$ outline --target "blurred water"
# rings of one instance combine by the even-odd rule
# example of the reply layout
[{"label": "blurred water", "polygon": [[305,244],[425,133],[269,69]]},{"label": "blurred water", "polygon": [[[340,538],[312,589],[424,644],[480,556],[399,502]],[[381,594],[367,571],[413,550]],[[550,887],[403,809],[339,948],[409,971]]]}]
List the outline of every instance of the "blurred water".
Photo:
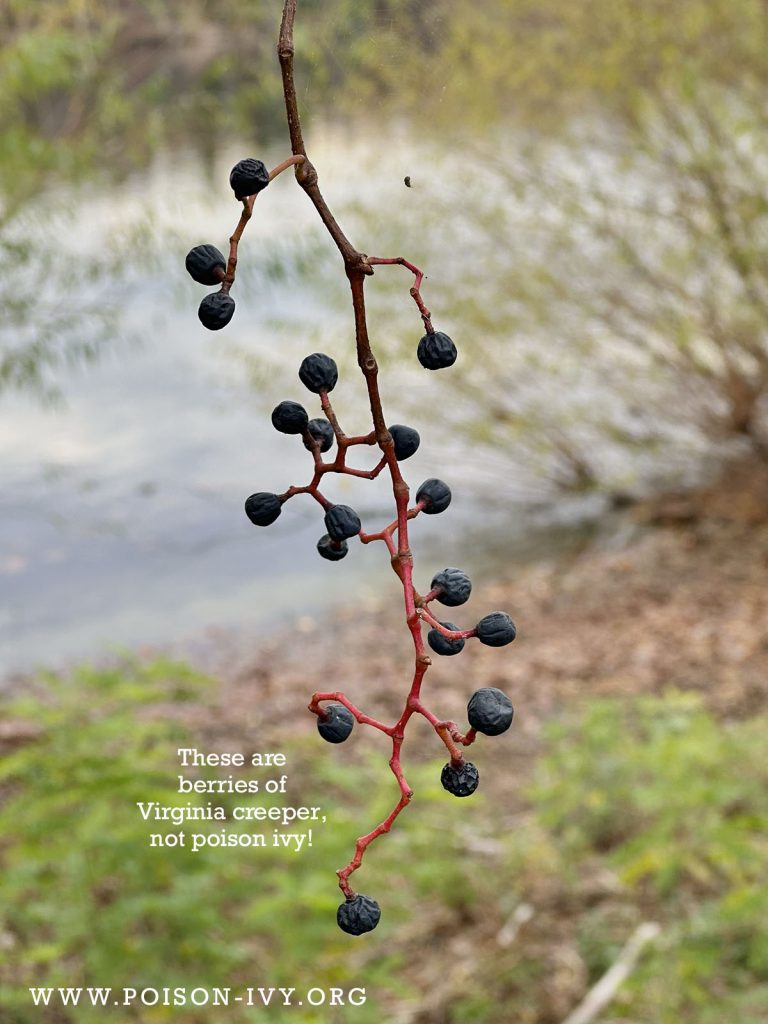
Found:
[{"label": "blurred water", "polygon": [[[273,323],[289,317],[299,323],[334,314],[318,303],[317,293],[290,280],[237,281],[237,314],[227,331],[214,335],[200,327],[195,309],[203,292],[186,279],[182,259],[189,245],[213,239],[221,246],[235,222],[238,208],[222,187],[210,191],[201,169],[176,159],[113,194],[74,198],[74,212],[45,230],[67,238],[69,258],[149,208],[175,228],[164,240],[162,223],[155,223],[153,260],[136,259],[118,297],[122,330],[95,365],[58,373],[65,403],[51,407],[28,395],[5,396],[0,435],[4,537],[0,565],[0,634],[5,672],[101,656],[116,648],[174,643],[217,629],[265,631],[285,617],[312,614],[338,600],[358,600],[377,586],[399,591],[382,545],[356,546],[345,561],[334,565],[319,558],[313,547],[323,530],[319,507],[308,498],[294,498],[276,524],[265,531],[251,526],[242,512],[243,499],[254,490],[280,490],[309,480],[310,461],[299,440],[275,433],[269,422],[269,408],[284,396],[306,401],[311,415],[320,414],[298,382],[288,394],[268,382],[261,401],[231,356],[233,346],[258,353],[274,345]],[[423,517],[414,525],[415,549],[431,560],[421,575],[458,561],[469,569],[483,556],[477,543],[468,543],[462,526],[479,513],[471,493],[457,493],[452,509],[442,517]],[[262,245],[299,238],[315,220],[315,213],[287,176],[270,186],[270,203],[260,205],[258,224],[248,226],[249,258]],[[392,497],[385,476],[375,483],[335,478],[325,490],[332,499],[351,503],[364,515],[368,528],[391,520]],[[421,450],[406,466],[412,486],[433,474],[452,478],[446,458],[426,436]],[[361,200],[369,198],[408,165],[408,151],[391,147],[379,173],[356,178]],[[339,386],[342,414],[345,396],[363,388],[355,376]],[[354,465],[373,466],[375,453],[360,450]],[[222,153],[220,177],[241,154]],[[83,282],[83,297],[92,297],[100,285]],[[369,429],[366,422],[347,423],[351,433]],[[390,403],[390,422],[403,418]],[[326,165],[334,163],[331,151],[320,154]],[[78,295],[62,295],[62,302],[79,302]],[[275,164],[285,154],[264,154]]]}]

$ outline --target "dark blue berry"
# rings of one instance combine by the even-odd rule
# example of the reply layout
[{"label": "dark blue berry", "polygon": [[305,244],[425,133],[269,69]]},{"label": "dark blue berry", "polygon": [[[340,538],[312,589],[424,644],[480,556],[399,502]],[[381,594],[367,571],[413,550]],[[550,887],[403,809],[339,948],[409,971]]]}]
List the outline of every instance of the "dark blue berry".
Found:
[{"label": "dark blue berry", "polygon": [[258,193],[269,184],[269,173],[263,162],[253,158],[245,158],[237,163],[231,171],[229,181],[237,199],[239,200]]},{"label": "dark blue berry", "polygon": [[[316,439],[319,443],[321,453],[327,452],[332,447],[335,435],[332,427],[329,421],[324,418],[317,418],[309,420],[307,428],[310,435]],[[305,438],[304,443],[305,448],[311,451],[311,447]]]},{"label": "dark blue berry", "polygon": [[337,922],[340,928],[345,932],[352,935],[359,935],[371,931],[378,925],[381,914],[380,908],[376,900],[363,894],[357,894],[343,903],[337,909]]},{"label": "dark blue berry", "polygon": [[465,797],[473,794],[477,789],[479,782],[479,773],[477,767],[471,762],[463,761],[456,767],[450,762],[444,765],[441,774],[441,783],[444,789],[458,797]]},{"label": "dark blue berry", "polygon": [[451,366],[457,359],[457,349],[450,337],[442,332],[423,335],[418,345],[417,355],[421,365],[430,370],[435,370]]},{"label": "dark blue berry", "polygon": [[298,403],[286,400],[278,404],[272,412],[271,420],[273,425],[278,431],[288,434],[302,434],[308,429],[308,415],[304,407]]},{"label": "dark blue berry", "polygon": [[282,510],[282,504],[277,494],[266,492],[260,492],[250,495],[245,502],[245,511],[250,521],[256,525],[263,526],[271,525],[280,515]]},{"label": "dark blue berry", "polygon": [[235,310],[235,303],[229,294],[222,292],[214,292],[204,297],[199,306],[198,315],[201,322],[207,329],[215,331],[223,328],[230,322]]},{"label": "dark blue berry", "polygon": [[476,636],[483,644],[494,647],[502,647],[514,641],[516,634],[516,626],[507,613],[496,611],[485,616],[476,624]]},{"label": "dark blue berry", "polygon": [[462,570],[452,567],[448,567],[435,575],[431,582],[431,590],[439,589],[440,593],[435,598],[442,604],[452,607],[459,606],[467,601],[471,593],[472,585],[470,579]]},{"label": "dark blue berry", "polygon": [[215,285],[221,282],[221,272],[226,269],[226,262],[222,253],[214,246],[209,243],[192,248],[186,256],[185,265],[187,271],[196,282],[205,285]]},{"label": "dark blue berry", "polygon": [[331,743],[340,743],[345,741],[351,733],[354,725],[354,717],[346,706],[337,703],[328,705],[324,708],[326,714],[325,718],[317,716],[317,728],[322,738]]},{"label": "dark blue berry", "polygon": [[300,380],[312,392],[318,394],[322,391],[327,392],[333,391],[338,379],[338,372],[337,365],[331,357],[321,353],[315,353],[308,356],[302,361],[299,371]]},{"label": "dark blue berry", "polygon": [[327,533],[317,542],[317,549],[320,555],[324,558],[331,561],[339,561],[347,555],[348,551],[348,546],[346,540],[334,541]]},{"label": "dark blue berry", "polygon": [[512,704],[508,697],[499,689],[492,687],[477,689],[471,697],[467,707],[468,719],[471,726],[478,732],[491,736],[499,735],[511,727],[514,712]]},{"label": "dark blue berry", "polygon": [[353,509],[345,505],[334,505],[327,512],[324,520],[327,531],[331,538],[337,541],[347,539],[357,535],[361,528],[361,522],[359,517]]},{"label": "dark blue berry", "polygon": [[423,510],[425,514],[437,514],[443,512],[451,503],[451,490],[442,480],[431,478],[422,483],[416,493],[416,501],[424,503]]},{"label": "dark blue berry", "polygon": [[[450,639],[446,637],[436,629],[434,628],[427,633],[427,640],[429,645],[435,653],[445,656],[455,655],[461,652],[465,645],[465,640],[461,638],[457,639]],[[441,625],[445,628],[452,631],[458,631],[459,627],[452,623],[448,622],[441,622]]]},{"label": "dark blue berry", "polygon": [[396,424],[389,427],[389,430],[394,442],[394,448],[397,461],[403,461],[409,458],[418,450],[420,443],[420,436],[416,430],[410,427],[400,424]]}]

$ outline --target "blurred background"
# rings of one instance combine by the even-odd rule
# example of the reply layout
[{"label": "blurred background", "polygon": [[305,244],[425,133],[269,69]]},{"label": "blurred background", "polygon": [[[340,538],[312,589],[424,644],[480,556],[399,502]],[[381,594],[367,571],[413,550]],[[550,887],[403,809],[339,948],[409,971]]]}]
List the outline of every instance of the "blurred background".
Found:
[{"label": "blurred background", "polygon": [[[322,527],[314,508],[296,498],[271,529],[255,531],[241,511],[248,493],[308,482],[310,462],[301,444],[272,430],[268,413],[280,399],[308,400],[295,372],[306,353],[327,351],[341,366],[335,408],[349,433],[365,432],[368,419],[342,266],[310,203],[286,173],[259,200],[240,249],[235,318],[224,332],[206,333],[195,315],[203,292],[182,269],[187,250],[206,241],[224,249],[239,212],[226,180],[234,162],[251,154],[273,166],[289,154],[275,48],[282,4],[241,0],[0,0],[0,501],[4,523],[0,568],[0,752],[0,1011],[9,1024],[91,1024],[99,1010],[31,1007],[28,985],[330,984],[368,987],[365,1007],[259,1011],[269,1020],[408,1024],[646,1022],[758,1024],[768,1018],[766,728],[768,523],[768,8],[763,0],[571,0],[301,0],[296,25],[296,76],[307,144],[327,200],[356,247],[374,256],[404,256],[427,271],[422,296],[461,353],[454,369],[426,375],[414,356],[422,326],[400,267],[380,267],[365,288],[387,419],[417,427],[423,444],[404,469],[410,485],[437,474],[453,488],[452,508],[412,527],[418,589],[447,564],[470,571],[474,595],[455,620],[465,628],[496,607],[510,611],[520,630],[514,647],[435,659],[424,694],[439,715],[464,721],[467,697],[479,686],[500,686],[517,707],[511,733],[472,748],[483,781],[473,800],[457,802],[440,788],[441,748],[417,723],[403,759],[417,797],[389,836],[370,849],[357,884],[384,906],[380,928],[358,941],[337,931],[335,869],[347,861],[356,836],[385,815],[396,800],[385,747],[359,727],[342,749],[321,745],[305,705],[311,692],[332,683],[369,712],[394,720],[409,682],[410,650],[398,582],[374,544],[333,565],[314,552]],[[289,755],[294,802],[325,803],[331,824],[287,871],[285,853],[149,850],[135,800],[176,802],[174,753],[180,739],[222,750],[282,749]],[[328,488],[372,525],[392,519],[388,485],[343,478]],[[217,1011],[132,1008],[109,1019],[209,1024]],[[605,1006],[572,1013],[616,962],[630,969]]]}]

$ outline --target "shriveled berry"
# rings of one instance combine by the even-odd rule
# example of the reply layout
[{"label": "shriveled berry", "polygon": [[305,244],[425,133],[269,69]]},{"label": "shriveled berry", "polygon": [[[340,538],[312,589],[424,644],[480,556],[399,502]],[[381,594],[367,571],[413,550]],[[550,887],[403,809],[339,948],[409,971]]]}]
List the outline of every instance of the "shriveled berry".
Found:
[{"label": "shriveled berry", "polygon": [[245,512],[250,521],[256,525],[263,526],[271,525],[280,515],[282,510],[282,504],[277,494],[266,492],[260,492],[250,495],[245,502]]},{"label": "shriveled berry", "polygon": [[317,542],[317,549],[322,558],[332,561],[339,561],[347,555],[348,551],[348,546],[346,540],[334,541],[327,533]]},{"label": "shriveled berry", "polygon": [[317,728],[322,738],[331,743],[340,743],[345,741],[351,733],[354,725],[354,717],[347,707],[341,704],[336,703],[325,706],[326,718],[317,717]]},{"label": "shriveled berry", "polygon": [[414,428],[399,424],[389,426],[389,430],[394,442],[394,448],[397,461],[403,461],[409,458],[418,450],[420,443],[420,436]]},{"label": "shriveled berry", "polygon": [[343,903],[337,909],[337,922],[340,928],[345,932],[352,935],[360,935],[373,930],[378,925],[381,914],[380,908],[376,900],[363,894],[357,894]]},{"label": "shriveled berry", "polygon": [[185,264],[186,270],[195,281],[204,285],[215,285],[220,283],[221,277],[217,271],[224,271],[226,267],[226,262],[222,253],[213,244],[205,244],[196,246],[190,250],[186,257]]},{"label": "shriveled berry", "polygon": [[357,535],[361,528],[361,522],[359,517],[353,509],[345,505],[334,505],[327,512],[324,519],[327,532],[333,540],[344,540]]},{"label": "shriveled berry", "polygon": [[437,478],[432,478],[423,482],[418,489],[416,495],[416,501],[424,503],[423,510],[425,514],[437,514],[443,512],[451,503],[451,491],[447,484]]},{"label": "shriveled berry", "polygon": [[511,727],[514,712],[512,704],[508,697],[501,691],[494,687],[485,687],[477,690],[471,697],[467,707],[468,719],[471,726],[478,732],[491,736],[499,735]]},{"label": "shriveled berry", "polygon": [[[465,640],[461,638],[457,639],[450,639],[446,637],[436,629],[434,628],[427,633],[427,640],[430,646],[435,653],[445,656],[455,655],[461,652],[465,645]],[[445,628],[452,631],[458,631],[459,627],[453,623],[447,622],[441,622],[441,625]]]},{"label": "shriveled berry", "polygon": [[467,601],[471,593],[472,585],[468,576],[460,569],[453,567],[448,567],[435,575],[431,582],[431,590],[437,589],[441,590],[436,599],[442,604],[452,607],[459,606]]},{"label": "shriveled berry", "polygon": [[235,303],[230,295],[222,292],[214,292],[205,296],[199,305],[198,316],[202,324],[208,329],[214,331],[219,330],[226,326],[231,320],[235,310]]},{"label": "shriveled berry", "polygon": [[299,377],[302,383],[312,392],[318,394],[322,391],[328,392],[332,391],[338,381],[338,370],[336,362],[330,357],[321,353],[315,353],[308,356],[302,361],[299,371]]},{"label": "shriveled berry", "polygon": [[[314,418],[308,422],[307,429],[310,435],[316,439],[319,443],[321,453],[327,452],[332,447],[335,435],[332,427],[329,421],[324,418]],[[310,446],[305,439],[304,444],[305,448],[311,450]]]},{"label": "shriveled berry", "polygon": [[273,425],[278,431],[288,434],[302,434],[308,429],[308,415],[303,406],[298,403],[286,400],[278,404],[272,412],[271,420]]},{"label": "shriveled berry", "polygon": [[239,200],[258,193],[269,184],[269,173],[264,163],[260,160],[253,158],[246,158],[239,161],[232,169],[229,180],[237,199]]},{"label": "shriveled berry", "polygon": [[451,366],[456,361],[457,352],[456,346],[448,335],[442,332],[437,332],[430,334],[426,334],[420,340],[417,351],[417,356],[421,365],[430,370],[435,370]]},{"label": "shriveled berry", "polygon": [[473,794],[479,785],[479,771],[473,762],[462,761],[457,768],[450,761],[444,765],[441,774],[441,783],[444,789],[458,797],[465,797]]},{"label": "shriveled berry", "polygon": [[476,624],[476,635],[482,644],[494,647],[502,647],[514,641],[516,634],[516,627],[509,615],[504,612],[496,611],[485,616]]}]

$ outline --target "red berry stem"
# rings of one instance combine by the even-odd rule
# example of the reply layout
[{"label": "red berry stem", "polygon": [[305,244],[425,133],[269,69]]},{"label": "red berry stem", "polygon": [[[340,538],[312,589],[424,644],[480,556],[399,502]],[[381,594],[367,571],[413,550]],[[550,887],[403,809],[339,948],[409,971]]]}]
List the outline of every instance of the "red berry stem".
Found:
[{"label": "red berry stem", "polygon": [[472,638],[476,636],[476,630],[474,627],[466,630],[454,630],[446,629],[424,606],[426,599],[423,599],[424,603],[419,609],[419,617],[425,621],[445,637],[452,640]]},{"label": "red berry stem", "polygon": [[[397,804],[387,817],[376,828],[366,835],[357,839],[355,845],[355,852],[353,858],[345,868],[338,871],[339,885],[346,898],[351,900],[356,894],[348,882],[349,875],[360,867],[365,850],[370,843],[381,835],[389,832],[397,816],[409,804],[413,791],[407,790],[401,797]],[[396,770],[393,764],[395,756],[390,762],[397,777],[399,770],[399,758]],[[399,779],[401,786],[407,786],[400,772]]]},{"label": "red berry stem", "polygon": [[360,724],[367,724],[387,734],[392,736],[392,728],[365,714],[349,701],[343,693],[336,691],[332,692],[318,692],[314,693],[308,706],[309,710],[323,719],[327,713],[320,705],[319,701],[331,701],[343,704],[353,715]]},{"label": "red berry stem", "polygon": [[[260,192],[241,200],[243,209],[236,227],[229,240],[230,247],[226,270],[221,277],[221,291],[228,294],[235,279],[238,256],[238,246],[246,226],[252,215],[255,202]],[[270,181],[291,166],[297,166],[303,162],[304,157],[299,155],[292,155],[274,168],[268,173]]]},{"label": "red berry stem", "polygon": [[378,265],[402,265],[416,276],[414,284],[410,289],[410,294],[416,303],[422,318],[427,333],[431,334],[435,333],[431,321],[431,314],[421,298],[420,289],[424,276],[424,272],[402,257],[390,258],[368,257],[368,262],[371,266]]},{"label": "red berry stem", "polygon": [[303,162],[304,157],[300,155],[292,155],[291,157],[287,158],[269,172],[269,178],[270,182],[280,174],[291,166],[295,166]]},{"label": "red berry stem", "polygon": [[351,468],[345,466],[338,469],[337,471],[343,474],[370,479],[375,479],[386,466],[387,462],[385,457],[383,457],[374,469],[369,471]]}]

